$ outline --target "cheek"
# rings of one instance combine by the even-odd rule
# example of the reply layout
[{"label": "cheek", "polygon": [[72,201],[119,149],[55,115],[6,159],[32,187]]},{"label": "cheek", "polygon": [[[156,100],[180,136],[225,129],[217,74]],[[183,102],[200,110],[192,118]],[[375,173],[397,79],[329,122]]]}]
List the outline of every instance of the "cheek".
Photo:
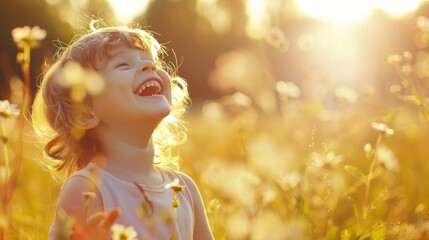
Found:
[{"label": "cheek", "polygon": [[92,97],[93,106],[99,110],[110,110],[108,109],[117,106],[115,105],[121,104],[122,101],[125,97],[125,93],[129,92],[128,88],[123,84],[114,84],[107,82],[106,83],[103,91],[99,94]]},{"label": "cheek", "polygon": [[172,91],[173,91],[171,82],[167,82],[166,85],[166,92],[165,90],[166,94],[167,94],[171,96],[172,95]]},{"label": "cheek", "polygon": [[170,103],[172,102],[172,88],[171,79],[169,75],[163,70],[162,69],[158,69],[157,73],[159,76],[163,81],[165,85],[165,95]]},{"label": "cheek", "polygon": [[122,78],[119,76],[112,76],[115,78],[112,80],[106,81],[105,88],[105,94],[108,95],[114,96],[119,95],[128,94],[132,92],[132,87],[131,83],[124,80],[124,78]]},{"label": "cheek", "polygon": [[[99,115],[105,111],[106,107],[110,105],[109,98],[110,100],[109,96],[106,96],[105,92],[104,92],[100,94],[92,97],[92,102],[91,100],[92,108],[95,112],[95,113]],[[105,90],[106,92],[106,89]]]}]

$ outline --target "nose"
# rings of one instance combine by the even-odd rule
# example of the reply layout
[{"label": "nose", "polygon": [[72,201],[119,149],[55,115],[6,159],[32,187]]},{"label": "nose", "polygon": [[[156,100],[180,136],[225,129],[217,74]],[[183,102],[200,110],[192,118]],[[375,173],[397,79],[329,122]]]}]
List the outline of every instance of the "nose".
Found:
[{"label": "nose", "polygon": [[157,71],[157,67],[156,67],[155,63],[154,63],[151,61],[145,61],[141,64],[140,68],[142,72],[149,71],[157,72],[155,71]]}]

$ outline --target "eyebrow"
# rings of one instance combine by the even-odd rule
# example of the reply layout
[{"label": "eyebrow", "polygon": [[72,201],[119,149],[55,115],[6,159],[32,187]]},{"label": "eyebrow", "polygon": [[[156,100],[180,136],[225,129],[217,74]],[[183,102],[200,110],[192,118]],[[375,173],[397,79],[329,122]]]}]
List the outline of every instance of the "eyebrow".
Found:
[{"label": "eyebrow", "polygon": [[120,55],[124,53],[123,52],[122,50],[118,50],[114,49],[115,50],[108,50],[107,52],[110,59],[120,56]]},{"label": "eyebrow", "polygon": [[[127,53],[125,49],[112,48],[112,49],[107,50],[107,57],[106,61],[110,61],[115,59],[116,58],[121,58],[125,59],[129,58],[129,56],[128,51]],[[149,60],[155,62],[156,60],[156,58],[149,52],[143,49],[137,48],[129,48],[129,50],[135,50],[141,52],[137,55],[139,55],[139,58]],[[148,58],[150,59],[145,59]]]}]

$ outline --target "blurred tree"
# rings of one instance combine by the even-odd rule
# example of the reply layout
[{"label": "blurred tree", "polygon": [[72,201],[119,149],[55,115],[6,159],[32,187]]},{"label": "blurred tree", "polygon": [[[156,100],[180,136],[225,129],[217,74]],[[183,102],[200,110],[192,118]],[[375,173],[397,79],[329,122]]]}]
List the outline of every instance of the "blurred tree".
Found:
[{"label": "blurred tree", "polygon": [[228,12],[231,16],[233,23],[224,33],[218,33],[212,28],[208,19],[199,14],[196,8],[196,0],[171,1],[164,0],[160,1],[154,1],[145,15],[136,20],[142,24],[150,27],[150,29],[160,34],[157,38],[161,43],[165,43],[171,52],[167,60],[175,62],[174,52],[177,58],[177,64],[181,66],[178,73],[190,83],[189,87],[191,98],[195,100],[219,97],[219,93],[214,92],[210,87],[207,80],[208,76],[215,66],[216,57],[221,53],[229,51],[246,44],[249,40],[245,35],[243,30],[246,21],[246,17],[244,12],[243,1],[228,1],[222,0],[217,2],[233,12]]},{"label": "blurred tree", "polygon": [[[353,41],[348,48],[344,48],[342,36],[337,36],[334,43],[321,39],[320,33],[333,28],[330,23],[304,17],[298,13],[293,0],[268,1],[266,9],[254,9],[250,12],[245,9],[251,1],[233,0],[203,1],[199,0],[155,0],[150,2],[149,8],[134,20],[157,34],[156,38],[170,49],[167,60],[180,65],[179,74],[188,80],[191,97],[195,102],[219,97],[226,93],[213,90],[208,82],[209,76],[216,66],[216,60],[219,55],[241,49],[252,52],[265,64],[266,70],[271,72],[274,80],[293,81],[303,88],[303,97],[311,95],[311,91],[320,91],[315,85],[323,85],[329,96],[336,85],[349,85],[354,88],[359,88],[367,84],[372,86],[385,87],[387,81],[391,81],[392,71],[386,67],[386,58],[389,54],[413,49],[411,36],[415,28],[415,15],[424,14],[428,7],[428,3],[415,13],[401,19],[392,19],[381,13],[374,14],[366,20],[358,24],[347,26]],[[12,77],[20,74],[15,58],[17,50],[13,43],[10,33],[13,28],[26,25],[33,26],[38,25],[47,31],[47,37],[43,42],[41,48],[33,50],[31,66],[32,80],[41,75],[45,61],[49,63],[58,45],[69,42],[82,16],[99,16],[109,24],[117,22],[107,0],[70,1],[66,0],[0,0],[0,99],[8,99],[10,95],[9,82]],[[246,31],[247,22],[264,11],[268,20],[268,30],[272,32],[272,36],[260,38],[251,38]],[[269,42],[278,40],[284,37],[286,46],[282,52]],[[352,54],[349,60],[359,64],[348,63],[346,56],[351,52],[362,58],[357,59]],[[205,6],[201,8],[202,4],[215,4],[215,7]],[[33,93],[36,88],[36,80],[33,80]]]},{"label": "blurred tree", "polygon": [[55,8],[49,5],[43,0],[34,0],[30,1],[22,0],[2,0],[0,4],[0,82],[0,99],[8,99],[10,94],[9,82],[12,77],[17,75],[21,76],[20,70],[16,60],[17,49],[12,39],[11,34],[12,29],[26,25],[31,26],[39,26],[47,31],[47,37],[42,43],[41,47],[32,51],[31,67],[32,89],[34,93],[36,83],[36,79],[42,71],[44,61],[52,56],[54,50],[51,43],[56,39],[69,39],[72,33],[72,29],[70,25],[58,20],[59,19],[58,12]]}]

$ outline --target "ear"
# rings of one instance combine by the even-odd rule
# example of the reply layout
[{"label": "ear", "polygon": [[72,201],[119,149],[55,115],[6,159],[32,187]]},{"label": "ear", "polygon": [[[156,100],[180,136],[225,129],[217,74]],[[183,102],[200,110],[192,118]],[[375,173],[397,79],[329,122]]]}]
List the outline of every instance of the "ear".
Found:
[{"label": "ear", "polygon": [[96,114],[92,111],[91,111],[84,114],[84,124],[83,128],[87,130],[96,127],[99,123],[100,120]]}]

